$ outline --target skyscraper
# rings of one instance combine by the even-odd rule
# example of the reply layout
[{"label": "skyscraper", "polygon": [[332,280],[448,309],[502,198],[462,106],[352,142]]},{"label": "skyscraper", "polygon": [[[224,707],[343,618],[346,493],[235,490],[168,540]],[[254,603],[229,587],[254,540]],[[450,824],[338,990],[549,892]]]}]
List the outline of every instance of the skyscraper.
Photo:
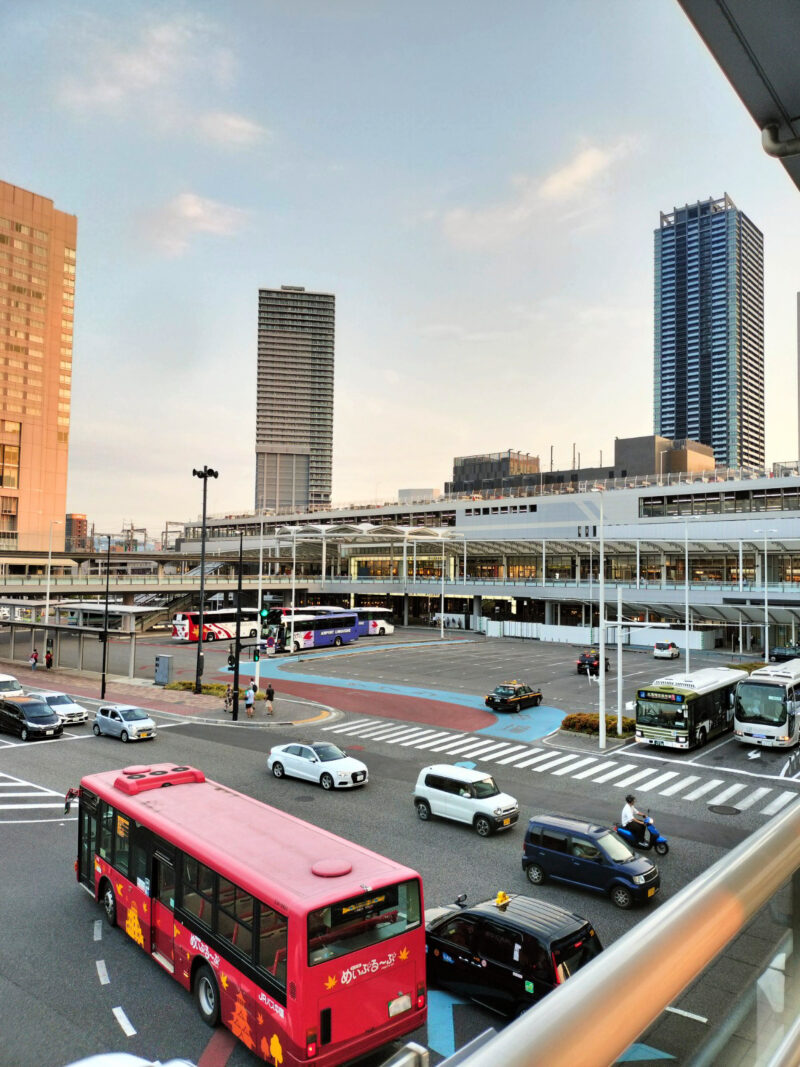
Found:
[{"label": "skyscraper", "polygon": [[259,289],[255,506],[257,510],[312,509],[329,505],[331,496],[333,417],[335,298],[332,294],[309,292],[300,287],[283,286],[279,289]]},{"label": "skyscraper", "polygon": [[717,466],[763,466],[765,459],[764,426],[763,235],[726,194],[720,199],[711,199],[661,214],[660,228],[655,231],[655,365],[654,428],[656,433],[674,439],[691,439],[713,447]]},{"label": "skyscraper", "polygon": [[77,219],[54,208],[52,200],[0,181],[0,548],[61,549],[64,543],[70,414]]}]

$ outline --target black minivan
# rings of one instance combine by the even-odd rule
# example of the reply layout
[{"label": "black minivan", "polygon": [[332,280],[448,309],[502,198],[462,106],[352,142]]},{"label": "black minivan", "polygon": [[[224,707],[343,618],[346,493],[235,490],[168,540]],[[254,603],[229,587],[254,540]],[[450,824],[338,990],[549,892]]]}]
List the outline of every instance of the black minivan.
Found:
[{"label": "black minivan", "polygon": [[628,909],[634,902],[642,903],[654,898],[660,886],[660,875],[657,867],[647,859],[636,855],[627,844],[610,828],[569,817],[550,814],[532,817],[529,822],[523,847],[522,866],[532,884],[539,885],[548,877],[608,895],[616,906]]},{"label": "black minivan", "polygon": [[466,908],[463,895],[454,906],[426,909],[426,965],[428,984],[441,986],[507,1016],[515,1016],[536,1002],[603,951],[600,941],[588,920],[557,906],[516,894],[499,893],[495,899]]},{"label": "black minivan", "polygon": [[0,700],[0,730],[20,736],[23,741],[44,738],[57,738],[63,734],[63,724],[46,702],[40,699],[25,697],[20,697],[12,700]]}]

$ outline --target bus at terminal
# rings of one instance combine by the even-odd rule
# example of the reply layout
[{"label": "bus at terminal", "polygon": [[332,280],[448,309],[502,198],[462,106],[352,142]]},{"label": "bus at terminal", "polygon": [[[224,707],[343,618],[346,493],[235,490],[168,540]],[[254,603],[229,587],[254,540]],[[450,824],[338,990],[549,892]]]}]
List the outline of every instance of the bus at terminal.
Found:
[{"label": "bus at terminal", "polygon": [[[232,640],[236,638],[237,622],[237,615],[241,620],[239,627],[239,637],[257,638],[259,634],[259,613],[257,608],[242,607],[239,612],[234,608],[217,609],[213,608],[205,609],[203,613],[203,643],[219,640]],[[177,641],[197,643],[199,635],[199,610],[191,610],[177,613],[172,617],[172,640]]]},{"label": "bus at terminal", "polygon": [[424,908],[421,878],[416,871],[220,784],[193,767],[163,764],[92,773],[67,794],[67,803],[78,797],[77,880],[102,907],[111,927],[118,926],[193,997],[202,1020],[210,1026],[225,1025],[258,1059],[286,1067],[343,1065],[422,1026],[427,1008]]},{"label": "bus at terminal", "polygon": [[766,665],[753,671],[737,685],[734,718],[734,735],[740,742],[766,747],[788,748],[798,743],[800,728],[800,659],[793,659],[783,663]]},{"label": "bus at terminal", "polygon": [[714,737],[733,728],[736,685],[747,678],[747,672],[728,668],[706,668],[697,671],[658,678],[650,686],[638,690],[636,702],[636,740],[642,743],[685,750],[701,746]]},{"label": "bus at terminal", "polygon": [[270,628],[275,640],[275,650],[279,652],[286,651],[298,652],[308,649],[328,647],[339,647],[357,640],[359,636],[358,617],[352,613],[341,612],[326,615],[296,614],[288,613],[277,626]]}]

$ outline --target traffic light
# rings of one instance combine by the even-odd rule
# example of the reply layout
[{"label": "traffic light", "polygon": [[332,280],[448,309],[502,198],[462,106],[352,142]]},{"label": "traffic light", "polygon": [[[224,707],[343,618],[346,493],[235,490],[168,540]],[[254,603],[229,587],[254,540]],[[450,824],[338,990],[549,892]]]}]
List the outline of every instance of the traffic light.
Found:
[{"label": "traffic light", "polygon": [[259,612],[260,626],[260,636],[262,640],[265,640],[268,634],[268,628],[267,624],[268,610],[266,607],[262,607]]},{"label": "traffic light", "polygon": [[235,666],[236,660],[234,653],[230,652],[228,655],[227,660],[229,668],[233,668]]},{"label": "traffic light", "polygon": [[253,662],[258,662],[260,659],[260,650],[258,645],[255,645],[253,653]]}]

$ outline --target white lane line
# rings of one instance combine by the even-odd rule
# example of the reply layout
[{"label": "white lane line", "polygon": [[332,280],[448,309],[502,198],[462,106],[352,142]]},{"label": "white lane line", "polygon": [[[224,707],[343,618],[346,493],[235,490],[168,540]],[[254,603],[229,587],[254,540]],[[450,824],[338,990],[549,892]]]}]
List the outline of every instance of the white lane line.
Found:
[{"label": "white lane line", "polygon": [[660,794],[664,796],[672,796],[700,780],[700,776],[692,775],[679,778],[679,781],[668,788],[660,791]]},{"label": "white lane line", "polygon": [[[615,786],[621,788],[634,783],[643,779],[649,778],[658,773],[658,768],[649,768],[639,771],[621,780],[614,783]],[[642,782],[643,787],[647,787],[647,782]]]},{"label": "white lane line", "polygon": [[110,980],[105,962],[104,960],[96,960],[96,968],[101,985],[106,985],[110,983]]},{"label": "white lane line", "polygon": [[121,1006],[118,1006],[113,1009],[113,1013],[116,1019],[126,1036],[130,1037],[136,1035],[136,1031],[130,1022]]},{"label": "white lane line", "polygon": [[441,731],[436,733],[430,738],[421,743],[411,742],[403,743],[400,747],[414,747],[423,750],[429,748],[447,738],[452,739],[455,735],[448,731]]},{"label": "white lane line", "polygon": [[765,786],[757,789],[741,800],[736,802],[736,806],[739,811],[746,810],[769,793],[771,790]]},{"label": "white lane line", "polygon": [[707,782],[697,788],[690,793],[685,795],[684,800],[694,800],[700,797],[724,784],[724,780],[714,779],[709,782]]},{"label": "white lane line", "polygon": [[93,926],[93,940],[97,942],[102,939],[102,920],[95,920]]},{"label": "white lane line", "polygon": [[708,804],[722,804],[748,787],[744,784],[734,784],[708,800]]},{"label": "white lane line", "polygon": [[611,767],[615,766],[615,762],[602,761],[596,766],[590,768],[579,773],[573,776],[576,780],[585,779]]},{"label": "white lane line", "polygon": [[635,765],[623,765],[595,779],[595,783],[604,783],[626,773],[630,770],[632,770]]},{"label": "white lane line", "polygon": [[782,793],[773,801],[761,810],[760,814],[765,815],[774,815],[784,807],[792,800],[798,796],[797,792],[788,791]]},{"label": "white lane line", "polygon": [[597,759],[596,757],[587,757],[566,767],[563,767],[553,772],[554,776],[564,775],[572,772],[578,768],[590,763],[595,763]]},{"label": "white lane line", "polygon": [[[528,752],[527,746],[518,744],[516,745],[510,745],[502,755],[506,756],[510,756],[511,752],[515,752],[518,754],[513,758],[521,758],[523,748]],[[490,757],[491,761],[497,760],[500,753],[497,753]]]},{"label": "white lane line", "polygon": [[535,772],[539,772],[548,771],[552,768],[568,762],[572,766],[575,762],[576,758],[573,753],[550,760],[550,762],[544,763],[533,768]]},{"label": "white lane line", "polygon": [[667,771],[651,781],[645,782],[645,789],[652,790],[663,783],[672,779],[678,776],[679,772]]},{"label": "white lane line", "polygon": [[546,751],[517,763],[516,766],[519,769],[527,767],[539,762],[539,761],[551,759],[553,755],[552,751]]},{"label": "white lane line", "polygon": [[531,748],[527,746],[523,746],[523,751],[509,756],[498,761],[499,765],[513,764],[533,753],[536,753],[542,750]]}]

